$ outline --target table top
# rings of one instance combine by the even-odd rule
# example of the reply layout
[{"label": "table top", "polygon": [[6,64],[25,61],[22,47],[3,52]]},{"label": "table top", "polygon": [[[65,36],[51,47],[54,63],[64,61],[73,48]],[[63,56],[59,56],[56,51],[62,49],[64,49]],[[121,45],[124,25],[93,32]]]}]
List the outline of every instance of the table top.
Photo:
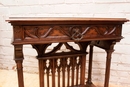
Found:
[{"label": "table top", "polygon": [[122,27],[121,27],[123,23],[129,21],[125,18],[93,18],[75,17],[10,17],[9,20],[5,20],[10,23],[14,26],[14,44],[18,44],[37,43],[45,43],[60,42],[77,41],[81,40],[82,41],[101,40],[109,40],[118,39],[122,39],[121,33]]},{"label": "table top", "polygon": [[9,19],[5,21],[11,22],[12,21],[117,21],[122,22],[120,21],[125,22],[129,20],[125,18],[94,18],[80,17],[9,17]]},{"label": "table top", "polygon": [[123,24],[125,22],[129,21],[128,19],[124,18],[95,18],[79,17],[11,17],[7,20],[5,20],[13,25],[44,25],[42,24],[47,25],[45,24],[49,25],[47,24],[51,25],[50,24],[54,25],[65,24]]}]

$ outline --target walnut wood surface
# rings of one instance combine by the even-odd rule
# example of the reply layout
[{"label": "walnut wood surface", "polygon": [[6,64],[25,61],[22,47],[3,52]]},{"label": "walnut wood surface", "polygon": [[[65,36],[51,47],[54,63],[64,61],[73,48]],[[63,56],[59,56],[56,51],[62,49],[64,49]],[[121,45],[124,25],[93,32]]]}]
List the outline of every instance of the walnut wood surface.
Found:
[{"label": "walnut wood surface", "polygon": [[53,18],[35,17],[12,17],[8,20],[5,20],[8,22],[12,24],[13,25],[14,33],[14,39],[13,44],[29,44],[34,43],[38,44],[43,43],[64,42],[70,42],[74,40],[77,41],[82,41],[99,40],[107,40],[118,39],[118,40],[122,39],[121,33],[122,29],[122,24],[128,20],[124,18],[86,18],[62,17],[63,18],[57,17]]},{"label": "walnut wood surface", "polygon": [[45,25],[52,24],[56,25],[57,23],[57,25],[62,24],[103,24],[101,23],[106,24],[124,24],[122,23],[129,21],[125,18],[91,18],[75,17],[11,17],[7,20],[5,20],[13,25]]},{"label": "walnut wood surface", "polygon": [[[23,67],[22,63],[24,58],[23,57],[23,51],[22,49],[24,44],[31,44],[34,49],[36,49],[38,55],[37,57],[39,64],[39,75],[40,87],[50,87],[51,83],[53,87],[96,87],[92,82],[92,78],[91,74],[92,74],[93,52],[93,46],[96,46],[100,48],[105,50],[107,55],[106,58],[106,69],[105,76],[104,87],[109,87],[110,68],[111,62],[111,56],[114,50],[114,45],[122,39],[122,25],[123,23],[128,21],[127,19],[123,18],[90,18],[62,17],[30,17],[12,17],[8,20],[5,21],[10,22],[13,27],[13,41],[15,56],[14,60],[16,61],[18,77],[18,83],[19,87],[24,87],[23,72]],[[85,83],[86,55],[87,53],[89,56],[88,74],[88,78],[86,82]],[[50,43],[55,43],[55,42],[59,44],[53,48],[50,52],[46,53],[46,49],[52,44]],[[70,42],[74,42],[79,46],[79,50],[76,49],[72,46],[67,43]],[[60,50],[63,45],[70,51],[66,52],[58,52],[58,50]],[[90,44],[90,48],[89,52],[86,52],[87,48]],[[50,81],[50,74],[52,77],[51,76],[52,81]],[[47,81],[47,83],[45,83],[45,82],[45,77]],[[58,84],[58,86],[55,85]]]}]

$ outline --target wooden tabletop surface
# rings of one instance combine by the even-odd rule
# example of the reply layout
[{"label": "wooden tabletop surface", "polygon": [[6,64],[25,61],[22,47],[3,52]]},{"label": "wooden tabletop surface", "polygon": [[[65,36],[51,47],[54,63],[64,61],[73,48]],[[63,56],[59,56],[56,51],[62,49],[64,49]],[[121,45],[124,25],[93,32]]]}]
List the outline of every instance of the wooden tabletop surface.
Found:
[{"label": "wooden tabletop surface", "polygon": [[7,22],[14,21],[114,21],[125,22],[129,20],[125,18],[94,18],[80,17],[8,17],[10,18],[6,20]]}]

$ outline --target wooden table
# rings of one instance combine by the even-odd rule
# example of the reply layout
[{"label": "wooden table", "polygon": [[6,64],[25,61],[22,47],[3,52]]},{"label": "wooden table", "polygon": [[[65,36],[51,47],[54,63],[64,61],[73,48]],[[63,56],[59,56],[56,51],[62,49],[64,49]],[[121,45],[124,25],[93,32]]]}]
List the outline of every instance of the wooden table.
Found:
[{"label": "wooden table", "polygon": [[[114,45],[122,39],[122,25],[123,23],[128,21],[127,19],[123,18],[77,18],[57,17],[53,18],[49,17],[50,18],[36,17],[13,17],[8,20],[7,20],[13,27],[13,42],[15,55],[14,59],[16,62],[17,67],[18,81],[19,87],[24,87],[23,72],[23,68],[22,63],[24,58],[23,51],[23,45],[27,44],[31,44],[34,49],[36,49],[36,50],[38,54],[37,58],[39,63],[39,73],[40,87],[50,87],[51,83],[53,87],[96,87],[92,82],[91,78],[92,70],[93,46],[96,46],[100,48],[105,50],[107,54],[106,60],[106,64],[105,77],[104,87],[108,87],[109,85],[110,66],[111,62],[111,57],[112,53],[114,50]],[[89,53],[88,75],[87,80],[85,83],[86,59],[86,54],[87,54]],[[46,52],[46,49],[53,43],[58,43],[50,52]],[[69,50],[64,52],[59,52],[59,50],[63,45]],[[75,49],[74,47],[69,44],[69,42],[73,42],[79,46],[79,49]],[[85,52],[88,46],[90,46],[90,48],[89,52]],[[46,84],[45,82],[45,78],[47,82]],[[51,79],[50,81],[50,77],[51,75]]]}]

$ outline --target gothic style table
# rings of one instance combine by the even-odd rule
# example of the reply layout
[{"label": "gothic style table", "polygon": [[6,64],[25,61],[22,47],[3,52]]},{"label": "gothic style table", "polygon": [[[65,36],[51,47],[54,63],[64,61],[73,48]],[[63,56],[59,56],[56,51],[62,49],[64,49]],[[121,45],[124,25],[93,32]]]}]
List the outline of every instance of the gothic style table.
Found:
[{"label": "gothic style table", "polygon": [[[13,27],[13,32],[14,38],[13,42],[15,55],[14,60],[16,61],[17,67],[18,79],[19,87],[24,87],[23,72],[23,68],[22,63],[24,58],[23,51],[23,45],[27,44],[31,44],[34,49],[36,49],[36,50],[38,54],[37,58],[39,63],[39,73],[40,87],[96,87],[92,82],[91,78],[92,68],[92,66],[93,46],[96,46],[100,48],[105,50],[107,54],[106,60],[106,64],[105,77],[104,87],[108,87],[109,85],[110,66],[112,53],[114,50],[114,45],[122,39],[121,32],[122,34],[122,25],[123,23],[128,21],[127,19],[123,18],[42,18],[38,17],[38,18],[34,17],[30,18],[24,17],[13,17],[8,20],[7,20]],[[89,54],[88,74],[87,81],[85,81],[85,78],[86,54],[90,53]],[[50,51],[51,52],[46,52],[46,49],[53,43],[57,43],[59,44]],[[69,42],[73,42],[79,46],[79,49],[75,49],[74,47],[69,44]],[[62,46],[63,44],[68,50],[69,51],[59,52],[59,51]],[[85,52],[88,46],[90,46],[90,48],[89,52]],[[47,83],[44,83],[46,79]]]}]

